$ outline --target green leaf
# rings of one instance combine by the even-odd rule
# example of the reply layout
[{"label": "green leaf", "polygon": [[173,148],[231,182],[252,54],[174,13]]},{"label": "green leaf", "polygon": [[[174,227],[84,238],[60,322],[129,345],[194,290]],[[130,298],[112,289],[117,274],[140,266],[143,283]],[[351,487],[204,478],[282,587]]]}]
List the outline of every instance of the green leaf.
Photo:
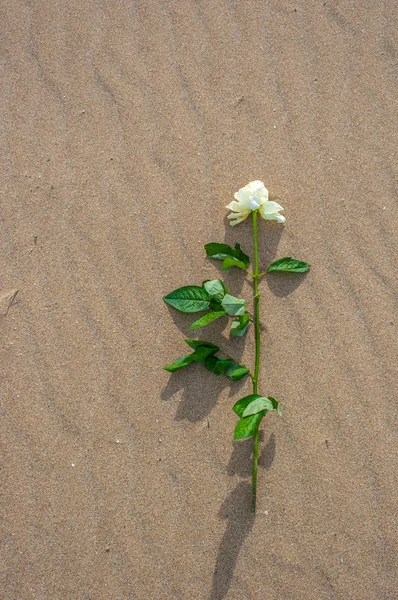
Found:
[{"label": "green leaf", "polygon": [[217,362],[213,369],[214,374],[218,375],[220,374],[224,374],[231,365],[235,363],[233,359],[228,359],[218,358]]},{"label": "green leaf", "polygon": [[229,294],[226,294],[223,299],[221,303],[226,312],[231,316],[239,316],[244,314],[245,310],[245,305],[246,301],[243,299],[239,299],[234,297]]},{"label": "green leaf", "polygon": [[194,362],[202,362],[207,369],[217,375],[224,374],[231,378],[234,381],[238,381],[250,373],[249,369],[240,363],[236,363],[233,359],[220,357],[214,355],[219,349],[218,345],[202,340],[195,340],[186,338],[185,342],[195,351],[189,355],[179,358],[171,365],[164,367],[167,371],[173,372]]},{"label": "green leaf", "polygon": [[259,394],[251,394],[249,395],[244,397],[237,401],[233,407],[233,411],[240,417],[242,417],[245,410],[250,403],[257,399],[263,397]]},{"label": "green leaf", "polygon": [[205,359],[204,363],[206,368],[211,371],[217,375],[224,374],[232,379],[232,380],[237,381],[241,379],[249,373],[250,373],[249,369],[244,366],[244,365],[237,363],[232,359],[219,357],[220,356],[211,355]]},{"label": "green leaf", "polygon": [[272,272],[276,271],[294,273],[303,273],[309,270],[310,266],[309,264],[291,257],[284,257],[274,262],[268,267],[267,272]]},{"label": "green leaf", "polygon": [[261,397],[252,401],[247,407],[244,411],[242,416],[245,417],[256,414],[264,410],[268,411],[269,410],[273,410],[273,406],[272,401],[265,397]]},{"label": "green leaf", "polygon": [[278,401],[274,398],[272,397],[268,397],[268,400],[270,400],[273,406],[273,410],[275,410],[280,417],[282,414],[281,409],[280,409]]},{"label": "green leaf", "polygon": [[223,308],[220,301],[215,300],[211,300],[210,303],[210,309],[216,312],[219,312],[223,310]]},{"label": "green leaf", "polygon": [[234,267],[237,267],[245,270],[246,266],[243,262],[231,257],[228,257],[223,260],[221,267],[222,270],[227,270]]},{"label": "green leaf", "polygon": [[249,369],[240,363],[236,363],[233,359],[215,356],[215,353],[220,349],[216,345],[206,341],[189,339],[185,339],[186,343],[195,351],[187,356],[183,356],[170,365],[164,367],[168,372],[173,372],[194,362],[203,363],[206,368],[217,375],[224,374],[231,378],[232,380],[237,381],[241,379],[250,373]]},{"label": "green leaf", "polygon": [[243,252],[239,243],[236,243],[235,246],[234,253],[234,257],[235,257],[246,265],[246,268],[250,263],[250,257]]},{"label": "green leaf", "polygon": [[163,298],[164,301],[178,310],[185,313],[191,313],[209,310],[210,306],[210,298],[207,292],[203,287],[195,286],[185,286],[175,290]]},{"label": "green leaf", "polygon": [[190,356],[192,360],[193,361],[198,362],[202,362],[209,356],[213,355],[218,350],[215,348],[207,347],[203,346],[199,346]]},{"label": "green leaf", "polygon": [[238,381],[250,373],[250,370],[246,367],[245,366],[238,363],[233,363],[228,369],[225,374],[229,377],[234,381]]},{"label": "green leaf", "polygon": [[250,321],[250,317],[248,313],[245,313],[239,317],[239,325],[241,326],[242,330],[243,328],[248,326]]},{"label": "green leaf", "polygon": [[214,371],[213,370],[217,364],[217,363],[219,359],[213,355],[212,355],[208,357],[207,357],[204,362],[205,367],[210,371]]},{"label": "green leaf", "polygon": [[275,398],[271,397],[264,397],[259,394],[251,394],[244,397],[237,401],[233,407],[234,412],[241,417],[246,417],[257,413],[262,411],[275,410],[280,416],[281,413],[278,402]]},{"label": "green leaf", "polygon": [[212,300],[221,301],[227,293],[228,291],[222,281],[217,279],[218,280],[210,280],[204,281],[202,285]]},{"label": "green leaf", "polygon": [[235,321],[231,323],[230,331],[230,335],[234,337],[243,337],[246,333],[249,325],[248,324],[242,328],[239,323],[238,321]]},{"label": "green leaf", "polygon": [[202,317],[193,323],[191,324],[189,329],[195,329],[203,327],[217,319],[222,316],[223,316],[227,314],[223,309],[222,311],[212,312],[206,314]]},{"label": "green leaf", "polygon": [[249,324],[250,318],[249,314],[245,312],[242,316],[239,317],[239,321],[242,328]]},{"label": "green leaf", "polygon": [[190,355],[182,356],[170,365],[164,367],[164,371],[165,370],[169,372],[174,372],[192,363],[193,362],[192,355],[193,354]]},{"label": "green leaf", "polygon": [[258,429],[260,423],[265,413],[263,410],[263,413],[259,413],[246,417],[240,418],[235,428],[233,440],[243,439],[250,437],[256,433]]},{"label": "green leaf", "polygon": [[185,341],[188,345],[189,346],[195,350],[199,347],[204,346],[202,347],[214,348],[216,352],[217,351],[220,350],[218,346],[210,342],[203,340],[197,340],[186,338]]},{"label": "green leaf", "polygon": [[230,332],[231,336],[240,336],[238,337],[244,336],[248,328],[250,319],[249,315],[245,312],[244,314],[240,316],[238,320],[233,321],[231,325]]},{"label": "green leaf", "polygon": [[[194,351],[190,355],[186,355],[179,358],[172,364],[163,368],[169,372],[174,372],[194,362],[198,362],[198,363],[206,361],[212,357],[219,349],[218,347],[208,342],[205,342],[201,345],[199,340],[199,344],[192,346],[190,343],[191,347],[194,347]],[[185,340],[188,342],[196,342],[196,340]],[[215,362],[217,364],[217,358]]]},{"label": "green leaf", "polygon": [[[249,256],[244,253],[240,247],[239,243],[236,243],[234,248],[226,244],[210,243],[205,245],[206,254],[211,258],[219,260],[230,259],[235,259],[243,264],[244,266],[239,268],[246,268],[250,264],[250,260]],[[234,264],[229,265],[232,266],[239,266]],[[224,268],[231,268],[229,267],[221,267]]]},{"label": "green leaf", "polygon": [[232,247],[226,244],[216,243],[209,243],[204,246],[207,256],[211,258],[216,259],[222,260],[228,256],[234,256],[234,251]]}]

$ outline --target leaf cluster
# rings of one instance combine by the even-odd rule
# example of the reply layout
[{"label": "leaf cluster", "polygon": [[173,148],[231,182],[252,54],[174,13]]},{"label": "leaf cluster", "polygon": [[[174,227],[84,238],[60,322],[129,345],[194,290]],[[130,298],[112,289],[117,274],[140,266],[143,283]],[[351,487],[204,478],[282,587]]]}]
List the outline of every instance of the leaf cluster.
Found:
[{"label": "leaf cluster", "polygon": [[204,281],[201,287],[197,286],[185,286],[175,290],[164,297],[164,301],[178,310],[185,313],[191,313],[205,311],[209,311],[190,325],[191,330],[203,327],[223,316],[229,316],[235,318],[231,325],[231,336],[242,336],[246,333],[250,319],[249,315],[245,311],[246,301],[230,295],[224,284],[220,279]]},{"label": "leaf cluster", "polygon": [[272,397],[265,397],[258,394],[251,394],[240,399],[233,407],[234,411],[240,418],[235,428],[234,435],[234,440],[243,439],[255,435],[262,419],[267,413],[269,411],[275,410],[279,415],[281,414],[277,400]]},{"label": "leaf cluster", "polygon": [[[177,289],[163,298],[166,303],[184,313],[193,313],[207,311],[204,315],[191,324],[190,329],[198,329],[226,315],[233,318],[230,330],[231,336],[244,336],[251,320],[246,310],[246,301],[231,295],[220,279],[203,281],[202,286],[185,286]],[[224,357],[217,354],[220,350],[218,346],[206,341],[186,339],[186,343],[194,351],[179,358],[170,365],[164,367],[166,371],[173,372],[194,363],[203,363],[206,369],[217,375],[223,374],[237,381],[250,374],[250,369],[228,357]],[[234,440],[246,438],[255,435],[262,419],[268,412],[273,410],[280,414],[279,404],[275,398],[262,396],[254,393],[240,399],[233,407],[234,412],[240,417],[235,429]],[[206,253],[209,258],[221,261],[221,269],[225,271],[234,267],[244,270],[253,276],[248,270],[250,259],[243,251],[238,243],[233,248],[227,244],[213,243],[205,244]],[[266,272],[304,273],[310,269],[309,264],[288,256],[274,261],[268,268]]]},{"label": "leaf cluster", "polygon": [[225,358],[216,354],[220,349],[217,345],[201,340],[186,339],[185,342],[194,350],[191,354],[182,356],[172,363],[164,368],[167,372],[174,372],[195,362],[204,364],[207,369],[217,375],[224,374],[229,377],[234,381],[238,381],[250,373],[248,368],[230,358]]},{"label": "leaf cluster", "polygon": [[250,262],[250,258],[242,250],[239,243],[236,243],[234,248],[226,244],[216,243],[212,242],[207,244],[204,246],[207,256],[213,259],[222,260],[221,269],[226,270],[235,267],[246,270]]},{"label": "leaf cluster", "polygon": [[[205,245],[206,255],[214,260],[222,260],[221,269],[226,270],[235,267],[246,270],[250,263],[250,258],[242,250],[239,243],[235,244],[235,249],[226,244],[216,243],[212,242]],[[304,273],[310,269],[310,265],[306,262],[295,259],[291,257],[284,257],[273,262],[268,268],[266,272],[269,273],[273,272]]]}]

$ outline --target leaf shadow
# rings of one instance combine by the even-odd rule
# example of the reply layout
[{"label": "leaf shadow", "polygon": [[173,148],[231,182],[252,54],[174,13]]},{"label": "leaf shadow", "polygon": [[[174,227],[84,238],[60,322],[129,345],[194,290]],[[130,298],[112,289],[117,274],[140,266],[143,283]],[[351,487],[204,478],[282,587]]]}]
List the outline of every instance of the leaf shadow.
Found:
[{"label": "leaf shadow", "polygon": [[265,276],[268,286],[270,290],[275,296],[281,297],[285,297],[293,292],[301,285],[308,274],[308,271],[304,273],[293,273],[275,272],[269,273]]},{"label": "leaf shadow", "polygon": [[[259,232],[259,266],[260,272],[264,272],[272,262],[277,259],[277,250],[284,228],[282,225],[271,221],[262,222],[260,221],[258,230]],[[276,296],[281,297],[286,297],[298,288],[304,280],[308,273],[290,273],[274,272],[266,275],[265,278],[270,291]],[[253,237],[251,220],[250,218],[239,224],[239,238],[243,251],[250,255],[253,254]],[[231,281],[241,292],[246,276],[245,272],[238,269],[233,269],[225,272],[224,278],[227,286]],[[229,220],[225,217],[226,229],[224,242],[232,246],[236,244],[237,236],[236,228],[232,228],[229,224]],[[262,244],[262,237],[266,243]]]},{"label": "leaf shadow", "polygon": [[171,318],[178,329],[183,333],[186,338],[192,338],[196,339],[198,335],[202,339],[212,338],[211,341],[218,343],[212,339],[215,338],[219,339],[223,331],[228,329],[230,321],[229,317],[223,316],[204,327],[197,329],[189,329],[190,325],[207,313],[203,311],[196,313],[182,313],[167,304]]},{"label": "leaf shadow", "polygon": [[[162,400],[170,400],[182,390],[183,392],[179,402],[175,417],[175,421],[186,420],[193,422],[199,422],[205,419],[211,412],[215,406],[221,393],[229,386],[229,396],[235,395],[245,385],[247,377],[237,382],[233,381],[224,375],[216,375],[206,370],[203,364],[196,363],[170,374],[170,378],[161,393]],[[230,319],[223,317],[203,328],[196,330],[189,330],[189,324],[198,318],[198,314],[188,315],[177,311],[169,307],[170,315],[178,329],[188,338],[208,340],[220,346],[219,354],[231,356],[238,362],[240,361],[244,350],[245,338],[238,338],[228,339],[223,334],[224,330],[228,330]],[[192,349],[187,346],[180,355],[191,353]],[[188,321],[190,316],[195,317]]]},{"label": "leaf shadow", "polygon": [[219,396],[229,386],[229,396],[235,395],[246,383],[246,378],[238,382],[234,382],[222,374],[218,376],[206,370],[203,364],[193,364],[185,369],[172,373],[168,382],[161,393],[162,400],[166,401],[171,399],[183,389],[183,392],[179,402],[175,417],[176,422],[185,419],[191,422],[199,422],[204,420],[211,412],[217,403]]},{"label": "leaf shadow", "polygon": [[[193,313],[192,315],[180,313],[171,307],[168,307],[172,319],[177,328],[182,332],[185,338],[206,340],[218,345],[220,348],[219,354],[231,357],[238,362],[241,360],[246,342],[246,336],[240,337],[229,337],[229,329],[233,319],[227,316],[224,316],[204,327],[192,330],[189,329],[190,324],[199,318],[204,313]],[[192,352],[188,345],[182,354]],[[193,318],[186,320],[191,316]],[[227,382],[231,380],[227,379]]]},{"label": "leaf shadow", "polygon": [[249,534],[254,524],[255,515],[251,513],[249,508],[251,499],[251,485],[246,481],[238,483],[224,502],[219,512],[218,517],[227,521],[227,526],[222,539],[218,554],[212,581],[212,588],[210,596],[210,600],[220,600],[224,599],[228,592],[232,582],[236,563],[242,546],[246,538]]},{"label": "leaf shadow", "polygon": [[[236,297],[240,297],[244,284],[247,279],[251,279],[243,269],[234,268],[224,271],[220,270],[220,274],[216,277],[223,280],[227,289],[229,290],[229,293]],[[220,264],[221,265],[220,261],[216,261]],[[208,260],[212,260],[210,257]]]}]

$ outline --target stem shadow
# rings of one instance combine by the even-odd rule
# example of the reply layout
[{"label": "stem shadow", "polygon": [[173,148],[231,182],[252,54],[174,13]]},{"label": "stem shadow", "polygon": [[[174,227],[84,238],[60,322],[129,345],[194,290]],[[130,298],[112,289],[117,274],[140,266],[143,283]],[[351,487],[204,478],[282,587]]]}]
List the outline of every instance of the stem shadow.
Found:
[{"label": "stem shadow", "polygon": [[[270,221],[264,221],[261,217],[258,219],[259,243],[259,262],[260,272],[262,272],[277,258],[277,250],[284,228],[281,224]],[[225,234],[224,241],[228,244],[233,247],[237,241],[241,244],[243,251],[250,256],[253,257],[253,237],[252,220],[250,217],[238,225],[239,229],[237,232],[236,227],[232,228],[229,224],[228,218],[224,220],[228,223]],[[235,268],[226,272],[235,275],[236,271],[241,271]],[[241,281],[243,285],[244,276]],[[242,271],[243,276],[246,274]]]},{"label": "stem shadow", "polygon": [[[260,222],[263,220],[259,218],[259,250],[260,272],[264,272],[273,261],[277,259],[277,250],[284,228],[281,224],[270,221]],[[265,276],[270,291],[275,295],[279,297],[285,297],[292,293],[295,289],[301,285],[308,273],[297,274],[295,273],[283,273],[273,272]],[[239,237],[236,230],[229,225],[229,221],[226,217],[226,232],[223,241],[233,247],[239,238],[243,250],[252,257],[253,251],[253,236],[251,220],[250,218],[239,224]],[[246,275],[245,272],[235,268],[228,271],[224,272],[224,279],[227,287],[239,288],[236,293],[241,292]],[[263,238],[266,244],[260,244]]]},{"label": "stem shadow", "polygon": [[[250,506],[252,495],[251,483],[241,480],[222,505],[218,517],[227,520],[227,527],[222,539],[217,558],[212,583],[211,600],[222,600],[227,594],[233,580],[234,571],[241,547],[253,526],[255,516],[250,511]],[[233,452],[226,470],[229,476],[237,475],[243,477],[250,477],[252,468],[251,459],[253,451],[253,437],[233,443]],[[272,432],[266,445],[262,450],[258,464],[261,468],[270,469],[275,456],[275,437]],[[259,431],[259,441],[264,441],[264,431]]]},{"label": "stem shadow", "polygon": [[231,493],[222,505],[218,516],[227,521],[227,526],[220,547],[213,576],[210,600],[222,600],[227,594],[233,579],[234,571],[241,547],[252,528],[254,523],[255,515],[250,512],[251,490],[251,485],[247,482],[240,482]]},{"label": "stem shadow", "polygon": [[[253,438],[249,438],[247,439],[233,442],[233,451],[228,464],[227,471],[229,476],[237,475],[241,477],[250,477],[252,472]],[[275,457],[275,436],[272,432],[266,444],[264,447],[260,445],[260,454],[258,462],[258,467],[268,470],[271,466]],[[264,442],[264,433],[261,429],[259,432],[259,443]]]}]

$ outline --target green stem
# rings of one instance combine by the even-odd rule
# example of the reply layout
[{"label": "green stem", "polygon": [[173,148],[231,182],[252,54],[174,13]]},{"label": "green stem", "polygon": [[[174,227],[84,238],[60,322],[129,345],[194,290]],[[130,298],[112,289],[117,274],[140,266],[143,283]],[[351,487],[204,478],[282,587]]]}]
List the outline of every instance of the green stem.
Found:
[{"label": "green stem", "polygon": [[[254,255],[254,273],[253,277],[254,285],[254,314],[255,336],[255,366],[253,378],[253,393],[257,393],[258,389],[258,385],[260,362],[260,339],[261,335],[260,328],[260,301],[258,288],[259,274],[258,239],[257,226],[257,211],[252,211],[253,225]],[[257,471],[258,467],[258,428],[253,437],[253,461],[252,484],[252,501],[251,512],[255,514],[256,508]]]}]

